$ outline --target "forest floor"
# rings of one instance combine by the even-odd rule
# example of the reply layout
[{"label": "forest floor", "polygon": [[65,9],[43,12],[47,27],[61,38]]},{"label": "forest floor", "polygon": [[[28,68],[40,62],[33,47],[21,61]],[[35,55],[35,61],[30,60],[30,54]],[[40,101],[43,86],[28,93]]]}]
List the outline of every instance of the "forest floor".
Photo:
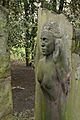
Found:
[{"label": "forest floor", "polygon": [[26,64],[20,61],[12,61],[11,64],[11,68],[12,84],[12,90],[13,104],[14,114],[16,118],[16,120],[34,120],[34,103],[35,99],[34,101],[35,87],[35,82],[34,69],[31,67],[27,67],[24,65]]}]

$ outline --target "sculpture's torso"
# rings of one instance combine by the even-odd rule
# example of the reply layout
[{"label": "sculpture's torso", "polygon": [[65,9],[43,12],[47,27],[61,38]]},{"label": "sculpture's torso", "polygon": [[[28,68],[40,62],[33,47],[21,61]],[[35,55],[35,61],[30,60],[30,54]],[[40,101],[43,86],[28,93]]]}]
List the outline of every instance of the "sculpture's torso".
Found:
[{"label": "sculpture's torso", "polygon": [[42,104],[43,108],[40,108],[41,110],[42,115],[41,113],[41,119],[39,117],[39,120],[56,120],[60,120],[60,103],[61,85],[59,80],[58,79],[56,71],[56,67],[53,61],[53,60],[44,61],[46,60],[44,59],[43,59],[39,62],[38,71],[38,81],[41,83],[40,88],[42,93],[41,100],[42,98],[42,102],[39,104]]}]

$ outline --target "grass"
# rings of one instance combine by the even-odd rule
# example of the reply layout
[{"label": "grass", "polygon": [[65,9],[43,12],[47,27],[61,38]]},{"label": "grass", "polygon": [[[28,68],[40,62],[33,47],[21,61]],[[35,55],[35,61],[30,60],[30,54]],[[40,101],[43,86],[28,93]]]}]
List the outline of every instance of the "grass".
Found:
[{"label": "grass", "polygon": [[29,110],[29,109],[25,111],[18,113],[20,112],[15,112],[14,115],[16,120],[34,120],[34,109]]}]

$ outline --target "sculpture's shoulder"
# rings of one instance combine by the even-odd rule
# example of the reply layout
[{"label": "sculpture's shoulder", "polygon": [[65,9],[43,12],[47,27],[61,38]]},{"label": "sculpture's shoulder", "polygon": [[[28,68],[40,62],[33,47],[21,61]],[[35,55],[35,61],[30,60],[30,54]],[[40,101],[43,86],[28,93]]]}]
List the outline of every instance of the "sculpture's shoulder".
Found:
[{"label": "sculpture's shoulder", "polygon": [[40,59],[38,63],[38,66],[40,66],[44,65],[45,61],[45,57],[44,57]]},{"label": "sculpture's shoulder", "polygon": [[37,77],[38,81],[41,81],[43,78],[44,64],[45,59],[43,58],[39,60],[37,67]]},{"label": "sculpture's shoulder", "polygon": [[43,71],[45,60],[45,58],[43,58],[39,60],[37,67],[37,71],[39,72]]}]

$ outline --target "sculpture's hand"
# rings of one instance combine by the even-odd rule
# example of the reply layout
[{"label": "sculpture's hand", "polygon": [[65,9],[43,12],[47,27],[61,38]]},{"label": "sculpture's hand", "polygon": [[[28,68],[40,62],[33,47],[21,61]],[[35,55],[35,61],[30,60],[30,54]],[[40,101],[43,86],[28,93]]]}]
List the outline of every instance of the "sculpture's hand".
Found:
[{"label": "sculpture's hand", "polygon": [[48,96],[51,101],[56,101],[58,96],[57,92],[58,93],[56,86],[51,85],[53,84],[50,85],[45,82],[41,82],[43,83],[40,83],[42,89],[45,95],[46,94]]},{"label": "sculpture's hand", "polygon": [[38,81],[40,84],[41,86],[42,80],[40,79],[38,79]]},{"label": "sculpture's hand", "polygon": [[53,59],[54,63],[56,63],[59,55],[60,53],[60,40],[62,39],[57,39],[55,42],[55,51],[53,53]]},{"label": "sculpture's hand", "polygon": [[69,72],[66,77],[63,83],[62,84],[62,88],[63,92],[67,95],[69,93],[70,87],[71,74],[70,72]]}]

